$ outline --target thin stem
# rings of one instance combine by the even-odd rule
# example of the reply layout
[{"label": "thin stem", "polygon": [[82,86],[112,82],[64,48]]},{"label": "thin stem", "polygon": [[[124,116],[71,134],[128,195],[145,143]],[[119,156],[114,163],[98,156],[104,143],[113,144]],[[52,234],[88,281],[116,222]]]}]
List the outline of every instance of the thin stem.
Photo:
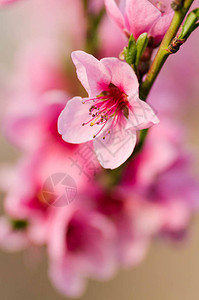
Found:
[{"label": "thin stem", "polygon": [[174,13],[174,16],[167,32],[165,35],[163,40],[158,51],[145,80],[141,85],[140,90],[140,98],[145,101],[147,97],[155,80],[157,77],[161,69],[168,57],[171,53],[168,52],[168,48],[172,40],[176,35],[188,11],[190,7],[194,0],[185,0],[182,8]]}]

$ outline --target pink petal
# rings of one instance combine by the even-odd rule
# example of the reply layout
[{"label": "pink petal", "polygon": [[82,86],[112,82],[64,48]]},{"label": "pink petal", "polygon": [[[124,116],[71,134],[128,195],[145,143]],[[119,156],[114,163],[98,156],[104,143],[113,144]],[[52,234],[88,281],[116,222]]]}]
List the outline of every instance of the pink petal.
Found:
[{"label": "pink petal", "polygon": [[107,89],[107,87],[110,83],[110,77],[109,73],[101,62],[91,55],[86,53],[82,51],[74,51],[71,56],[72,56],[73,63],[75,64],[77,72],[78,77],[90,97],[94,97],[98,95],[103,91]]},{"label": "pink petal", "polygon": [[109,72],[111,77],[111,82],[121,90],[125,92],[128,95],[133,94],[138,92],[138,88],[139,86],[136,74],[135,73],[131,67],[125,62],[123,62],[116,58],[105,58],[101,60],[102,63],[106,68]]},{"label": "pink petal", "polygon": [[132,110],[129,110],[128,125],[127,123],[126,129],[131,128],[134,130],[139,130],[150,127],[151,126],[155,124],[159,123],[159,120],[152,109],[147,103],[143,101],[138,98],[129,99],[129,100],[132,106]]},{"label": "pink petal", "polygon": [[105,0],[105,4],[107,12],[107,13],[112,21],[120,28],[123,30],[125,29],[125,25],[124,18],[120,10],[117,5],[116,6],[115,0]]},{"label": "pink petal", "polygon": [[106,136],[105,140],[103,140],[102,135],[98,137],[94,140],[94,148],[98,159],[101,165],[105,168],[114,169],[118,167],[126,161],[132,153],[134,149],[136,142],[136,133],[129,130],[123,130],[122,131],[120,127],[115,127],[111,132],[110,134]]},{"label": "pink petal", "polygon": [[62,137],[65,141],[70,143],[77,144],[86,142],[92,140],[94,135],[100,130],[100,125],[95,125],[91,127],[90,124],[88,124],[84,126],[81,124],[85,123],[91,119],[92,117],[89,113],[89,109],[92,105],[89,103],[82,104],[83,99],[80,97],[74,97],[69,101],[64,109],[61,113],[58,119],[58,130]]},{"label": "pink petal", "polygon": [[84,272],[86,269],[88,274],[97,279],[109,279],[114,275],[116,268],[116,259],[114,251],[114,240],[116,232],[115,233],[115,228],[112,223],[103,216],[97,213],[92,212],[91,214],[87,213],[87,216],[89,220],[89,224],[91,228],[90,231],[93,230],[93,234],[90,243],[87,248],[87,250],[83,254],[82,260],[84,261]]},{"label": "pink petal", "polygon": [[173,12],[166,14],[159,18],[159,19],[154,25],[151,29],[150,31],[150,35],[154,37],[155,37],[155,43],[157,43],[158,44],[162,39],[170,24],[173,17]]},{"label": "pink petal", "polygon": [[147,0],[126,0],[126,14],[127,20],[129,24],[129,30],[134,36],[136,40],[139,36],[139,35],[145,32],[149,32],[149,31],[152,26],[157,20],[161,15],[160,11],[152,4]]},{"label": "pink petal", "polygon": [[67,257],[67,258],[60,260],[62,259],[55,261],[51,261],[50,266],[49,272],[49,276],[52,282],[59,291],[64,295],[71,297],[79,297],[84,293],[86,285],[86,282],[82,275],[78,272],[77,267],[73,261],[73,260]]},{"label": "pink petal", "polygon": [[124,242],[120,244],[120,252],[121,256],[120,259],[123,265],[127,267],[134,266],[138,264],[143,260],[146,255],[148,249],[149,243],[149,239],[146,237],[134,237],[133,241],[132,239],[126,240],[126,243]]},{"label": "pink petal", "polygon": [[[156,178],[157,174],[161,174],[163,172],[177,159],[178,153],[178,152],[175,146],[166,139],[163,135],[158,136],[158,139],[152,140],[151,139],[151,134],[154,134],[153,129],[157,127],[153,127],[147,137],[147,142],[146,140],[145,148],[143,149],[141,158],[142,158],[141,164],[139,164],[139,168],[137,174],[137,179],[140,183],[141,184],[149,184],[154,181],[154,178]],[[150,169],[150,172],[145,171]]]}]

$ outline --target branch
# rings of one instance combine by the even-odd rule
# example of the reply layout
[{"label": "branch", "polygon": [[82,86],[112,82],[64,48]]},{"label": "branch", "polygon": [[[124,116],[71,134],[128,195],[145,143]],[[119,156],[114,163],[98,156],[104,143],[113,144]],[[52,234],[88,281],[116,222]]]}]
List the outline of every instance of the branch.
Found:
[{"label": "branch", "polygon": [[177,10],[175,10],[174,16],[171,23],[169,28],[166,33],[158,51],[150,68],[146,78],[144,82],[141,84],[140,91],[140,98],[145,101],[147,97],[155,80],[168,57],[171,53],[168,49],[169,49],[171,42],[176,35],[188,11],[194,0],[185,0],[183,3],[182,7]]}]

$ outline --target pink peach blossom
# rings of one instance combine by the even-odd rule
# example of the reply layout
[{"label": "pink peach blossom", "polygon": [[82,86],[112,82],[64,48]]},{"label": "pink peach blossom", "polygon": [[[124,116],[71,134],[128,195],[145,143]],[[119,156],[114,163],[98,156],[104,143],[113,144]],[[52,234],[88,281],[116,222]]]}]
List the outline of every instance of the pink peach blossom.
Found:
[{"label": "pink peach blossom", "polygon": [[[162,116],[161,121],[158,125],[153,127],[148,133],[144,146],[141,152],[134,159],[130,164],[135,171],[133,175],[132,173],[129,177],[132,181],[135,180],[135,184],[148,184],[153,183],[158,174],[163,172],[173,164],[179,156],[180,150],[182,148],[183,138],[183,128],[178,124],[170,119],[164,118]],[[127,172],[131,172],[131,168],[127,168]],[[150,170],[150,172],[148,171],[145,170]]]},{"label": "pink peach blossom", "polygon": [[93,199],[91,200],[95,210],[101,214],[107,217],[113,224],[115,228],[116,232],[116,238],[115,243],[116,255],[119,265],[126,267],[135,266],[143,260],[147,252],[150,240],[150,234],[148,234],[136,226],[138,222],[137,219],[139,216],[135,208],[139,205],[139,199],[135,196],[134,200],[130,197],[128,198],[120,187],[115,187],[109,194],[101,188],[94,186],[94,192]]},{"label": "pink peach blossom", "polygon": [[[64,107],[66,102],[69,97],[64,91],[50,91],[38,96],[30,93],[21,93],[21,90],[20,93],[15,95],[15,97],[11,103],[9,103],[9,107],[7,110],[6,117],[4,121],[4,132],[8,139],[16,146],[23,150],[27,151],[32,152],[39,147],[44,143],[58,142],[63,143],[57,131],[57,119],[60,113]],[[69,143],[67,147],[70,147]]]},{"label": "pink peach blossom", "polygon": [[137,39],[141,33],[147,32],[149,36],[154,37],[156,46],[160,42],[167,30],[171,21],[173,15],[173,11],[170,7],[170,1],[140,0],[121,0],[119,6],[117,5],[115,0],[105,0],[106,9],[109,16],[113,21],[123,32],[129,36],[133,34],[134,38]]},{"label": "pink peach blossom", "polygon": [[[139,198],[139,204],[137,214],[139,227],[144,228],[153,228],[155,235],[159,235],[168,236],[176,238],[182,236],[186,230],[193,212],[197,210],[199,206],[199,189],[198,182],[190,172],[191,164],[190,154],[182,151],[182,138],[179,137],[178,130],[172,123],[172,125],[162,119],[161,123],[157,126],[152,128],[141,153],[129,164],[122,180],[121,185],[127,198],[131,197],[133,202],[135,198]],[[150,215],[151,213],[157,217],[151,219]],[[148,221],[149,225],[145,226]]]},{"label": "pink peach blossom", "polygon": [[[60,142],[52,139],[42,145],[32,153],[20,160],[15,167],[15,172],[10,183],[4,203],[7,215],[14,219],[24,219],[29,221],[29,235],[32,241],[40,245],[45,242],[48,230],[48,225],[53,212],[58,207],[66,205],[68,208],[71,201],[76,200],[76,194],[80,193],[91,184],[98,170],[100,170],[98,162],[94,157],[91,144],[85,150],[82,146],[68,147],[66,143]],[[64,178],[68,178],[69,188],[72,184],[74,195],[72,198],[66,194],[65,185],[61,183]],[[87,155],[89,158],[86,163],[81,158],[82,155]]]},{"label": "pink peach blossom", "polygon": [[37,168],[37,161],[33,158],[29,161],[23,161],[19,162],[15,169],[15,180],[12,182],[10,182],[11,187],[9,189],[4,202],[6,214],[12,219],[16,219],[27,220],[29,224],[28,227],[28,234],[30,241],[39,244],[43,244],[46,238],[46,233],[50,210],[50,206],[43,199],[40,195],[40,191],[42,190],[42,182],[40,182],[36,176],[35,172]]},{"label": "pink peach blossom", "polygon": [[115,231],[110,221],[108,221],[106,217],[94,211],[90,210],[86,198],[89,196],[85,196],[70,206],[70,209],[65,207],[57,211],[51,223],[48,244],[48,252],[50,260],[49,275],[53,283],[58,290],[65,295],[72,297],[79,297],[85,290],[87,278],[91,277],[97,279],[107,279],[111,277],[115,274],[116,261],[114,245]]},{"label": "pink peach blossom", "polygon": [[103,167],[112,169],[116,168],[126,161],[133,151],[136,143],[136,131],[150,126],[159,122],[153,111],[148,104],[140,100],[138,96],[138,80],[132,68],[126,63],[121,61],[116,58],[105,58],[99,61],[91,55],[81,51],[76,51],[72,53],[72,58],[77,70],[78,77],[88,93],[89,98],[75,97],[69,101],[59,117],[58,124],[58,130],[64,140],[70,143],[83,143],[94,139],[94,147],[100,163]]}]

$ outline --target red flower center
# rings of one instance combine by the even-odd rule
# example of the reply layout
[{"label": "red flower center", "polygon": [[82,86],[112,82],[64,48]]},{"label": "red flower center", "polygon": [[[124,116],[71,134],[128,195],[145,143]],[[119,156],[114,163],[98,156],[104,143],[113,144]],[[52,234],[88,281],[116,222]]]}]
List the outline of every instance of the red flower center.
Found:
[{"label": "red flower center", "polygon": [[92,137],[95,138],[104,128],[109,120],[112,119],[112,121],[109,125],[107,132],[103,137],[105,140],[105,136],[111,132],[111,131],[118,123],[121,124],[122,118],[124,116],[128,119],[130,105],[128,101],[128,96],[113,84],[110,84],[108,90],[103,92],[98,96],[96,98],[92,98],[85,101],[83,103],[89,102],[93,102],[93,104],[89,110],[89,114],[93,117],[87,122],[82,124],[82,126],[89,124],[90,126],[99,125],[103,125],[100,129],[97,134]]}]

